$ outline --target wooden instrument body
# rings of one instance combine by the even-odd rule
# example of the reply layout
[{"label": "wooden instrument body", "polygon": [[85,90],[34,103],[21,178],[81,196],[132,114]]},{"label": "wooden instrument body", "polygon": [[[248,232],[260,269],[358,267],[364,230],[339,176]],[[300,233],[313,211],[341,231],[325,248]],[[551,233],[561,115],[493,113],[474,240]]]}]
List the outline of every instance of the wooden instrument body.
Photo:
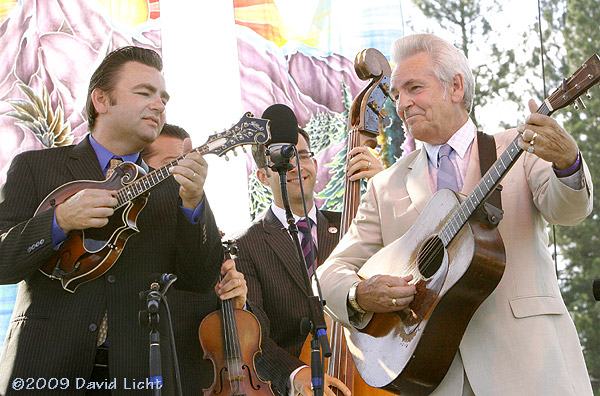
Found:
[{"label": "wooden instrument body", "polygon": [[[359,79],[371,81],[354,99],[348,116],[348,136],[346,148],[348,154],[354,147],[365,146],[375,148],[377,144],[376,138],[379,134],[380,121],[383,117],[382,111],[389,94],[389,85],[391,70],[389,63],[383,54],[373,48],[367,48],[356,55],[354,67]],[[330,316],[325,313],[325,319],[332,353],[331,357],[325,360],[325,373],[342,381],[355,396],[390,396],[389,392],[369,386],[361,377],[355,366],[348,348],[343,326],[332,320]],[[356,214],[360,200],[360,180],[354,181],[349,180],[350,175],[346,175],[345,179],[342,218],[340,226],[340,239],[345,234]],[[310,333],[302,348],[300,359],[308,365],[311,361],[311,337]],[[347,168],[351,159],[347,154],[346,164]],[[334,389],[336,395],[342,395],[341,391]]]},{"label": "wooden instrument body", "polygon": [[[224,339],[229,332],[224,330],[222,310],[218,310],[206,316],[200,324],[199,333],[200,343],[204,351],[204,358],[209,360],[213,363],[214,369],[213,383],[211,387],[203,390],[204,396],[215,395],[255,395],[274,396],[269,382],[262,381],[256,373],[254,363],[255,356],[261,353],[261,332],[260,325],[257,319],[251,312],[241,309],[235,309],[234,313],[241,353],[237,356],[229,356],[226,343],[234,340]],[[230,369],[235,366],[235,370]]]},{"label": "wooden instrument body", "polygon": [[[383,388],[406,395],[427,395],[435,389],[444,377],[452,362],[470,319],[481,304],[493,291],[501,279],[505,264],[504,248],[499,231],[470,219],[438,257],[436,268],[427,270],[436,272],[416,281],[417,293],[414,300],[405,311],[374,315],[366,329],[345,329],[349,347],[356,366],[366,383],[374,387]],[[420,217],[404,235],[372,256],[359,271],[359,276],[366,278],[379,274],[403,276],[414,272],[427,253],[423,247],[424,243],[436,234],[460,204],[461,198],[451,190],[440,190],[428,202]]]},{"label": "wooden instrument body", "polygon": [[[120,255],[129,237],[139,231],[136,225],[137,217],[146,204],[149,192],[135,198],[116,208],[107,225],[101,228],[89,228],[85,230],[70,232],[67,239],[59,249],[40,269],[45,275],[55,279],[60,279],[63,287],[67,291],[74,292],[79,285],[102,275],[111,268]],[[116,168],[112,176],[104,181],[95,181],[87,180],[70,182],[63,185],[51,192],[38,207],[35,214],[40,213],[63,202],[80,191],[90,189],[118,190],[146,174],[144,170],[135,164],[128,162],[123,162]]]}]

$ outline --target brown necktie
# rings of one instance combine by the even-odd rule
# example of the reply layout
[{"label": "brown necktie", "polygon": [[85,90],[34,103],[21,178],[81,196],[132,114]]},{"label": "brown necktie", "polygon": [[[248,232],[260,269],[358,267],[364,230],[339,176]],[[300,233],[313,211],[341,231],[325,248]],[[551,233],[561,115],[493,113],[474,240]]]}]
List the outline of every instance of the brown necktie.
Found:
[{"label": "brown necktie", "polygon": [[[104,343],[107,337],[107,327],[108,329],[107,320],[107,313],[105,310],[105,314],[100,325],[99,330],[97,344],[99,346]],[[105,178],[108,179],[114,172],[116,167],[123,162],[121,158],[112,158],[110,161],[108,170],[107,170]]]}]

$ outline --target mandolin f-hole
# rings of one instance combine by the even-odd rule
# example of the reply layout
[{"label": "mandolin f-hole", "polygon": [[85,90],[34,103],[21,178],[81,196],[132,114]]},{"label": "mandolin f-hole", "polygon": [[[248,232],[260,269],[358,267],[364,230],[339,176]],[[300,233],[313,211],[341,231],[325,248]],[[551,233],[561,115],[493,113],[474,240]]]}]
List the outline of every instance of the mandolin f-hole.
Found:
[{"label": "mandolin f-hole", "polygon": [[434,235],[427,239],[421,246],[417,254],[417,267],[420,273],[427,279],[428,279],[435,275],[441,266],[444,258],[444,245],[438,236]]}]

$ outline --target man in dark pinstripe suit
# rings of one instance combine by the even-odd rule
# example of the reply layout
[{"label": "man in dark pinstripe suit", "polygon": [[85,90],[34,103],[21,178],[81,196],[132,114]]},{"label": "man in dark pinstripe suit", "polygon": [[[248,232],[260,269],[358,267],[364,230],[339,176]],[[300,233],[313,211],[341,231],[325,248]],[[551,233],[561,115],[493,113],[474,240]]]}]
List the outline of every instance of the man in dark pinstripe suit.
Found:
[{"label": "man in dark pinstripe suit", "polygon": [[[79,230],[106,225],[117,203],[114,192],[101,189],[83,189],[50,209],[35,215],[36,207],[51,191],[65,183],[77,180],[103,180],[112,157],[135,163],[148,170],[138,153],[157,137],[165,121],[165,107],[168,97],[162,72],[162,60],[154,51],[127,46],[109,54],[94,73],[90,82],[87,107],[90,133],[78,145],[23,153],[13,159],[4,188],[4,200],[0,205],[0,283],[19,283],[18,296],[0,362],[0,395],[27,393],[72,395],[105,394],[151,394],[148,383],[148,331],[138,325],[138,311],[146,305],[139,300],[138,292],[148,289],[153,273],[176,273],[179,277],[177,287],[200,292],[208,291],[216,276],[222,261],[220,236],[203,189],[208,167],[199,154],[190,154],[170,171],[174,175],[152,189],[147,202],[137,219],[138,233],[130,237],[119,259],[104,275],[81,285],[72,293],[62,289],[60,281],[51,279],[38,271],[70,234]],[[163,394],[172,394],[173,384],[165,319],[160,324],[164,382]],[[108,337],[105,342],[98,334],[107,322]]]},{"label": "man in dark pinstripe suit", "polygon": [[[284,226],[286,222],[279,182],[279,175],[268,168],[264,148],[253,149],[254,159],[258,167],[257,175],[260,181],[271,189],[274,202],[264,216],[237,237],[239,251],[238,268],[245,276],[248,287],[248,300],[254,303],[261,311],[256,313],[264,327],[266,315],[268,337],[262,341],[263,355],[257,358],[257,373],[264,379],[271,381],[272,387],[280,395],[293,394],[313,395],[310,386],[310,368],[298,358],[308,333],[300,330],[300,320],[308,315],[306,281],[307,271],[299,266],[293,242]],[[338,242],[339,235],[340,213],[318,210],[314,204],[313,193],[316,181],[318,165],[311,152],[308,134],[299,127],[299,137],[297,145],[305,199],[309,216],[314,223],[312,232],[317,248],[317,263],[322,264]],[[354,156],[350,165],[349,174],[359,171],[352,178],[371,177],[383,169],[379,161],[363,146],[350,153]],[[290,204],[296,221],[304,216],[301,191],[299,187],[298,168],[297,163],[287,176],[287,185]],[[335,378],[327,376],[328,385],[336,387],[348,394],[349,390],[342,382]],[[325,394],[333,396],[333,391],[326,386]]]}]

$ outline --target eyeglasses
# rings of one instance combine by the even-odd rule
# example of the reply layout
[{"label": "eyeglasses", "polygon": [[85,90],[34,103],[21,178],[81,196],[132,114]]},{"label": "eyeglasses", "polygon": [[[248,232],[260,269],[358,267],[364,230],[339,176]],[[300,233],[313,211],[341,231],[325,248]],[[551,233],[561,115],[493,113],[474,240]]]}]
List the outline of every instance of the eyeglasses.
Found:
[{"label": "eyeglasses", "polygon": [[300,152],[299,151],[298,156],[301,162],[305,162],[309,160],[314,157],[314,153],[312,152]]}]

